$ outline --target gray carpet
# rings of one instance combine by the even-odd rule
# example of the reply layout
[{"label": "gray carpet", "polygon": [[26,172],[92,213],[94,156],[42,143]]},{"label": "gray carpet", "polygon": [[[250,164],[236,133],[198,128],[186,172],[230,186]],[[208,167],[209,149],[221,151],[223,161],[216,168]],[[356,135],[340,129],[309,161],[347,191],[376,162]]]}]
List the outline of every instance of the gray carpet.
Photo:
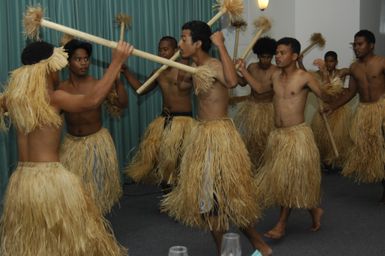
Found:
[{"label": "gray carpet", "polygon": [[[309,231],[311,220],[308,212],[304,210],[294,210],[290,217],[285,237],[279,241],[266,240],[273,250],[273,255],[292,256],[304,255],[309,256],[324,255],[333,256],[348,255],[352,256],[365,255],[381,256],[385,255],[385,205],[377,203],[382,191],[380,184],[358,185],[349,180],[335,174],[323,174],[323,198],[321,206],[325,209],[321,230],[316,233]],[[130,256],[167,256],[169,247],[173,245],[183,245],[188,248],[189,256],[216,256],[215,245],[209,232],[199,230],[186,227],[174,221],[166,215],[159,212],[159,200],[162,194],[158,188],[146,185],[129,184],[124,187],[124,195],[120,203],[108,217],[118,240],[125,246],[129,248]],[[275,225],[278,217],[279,208],[266,210],[263,218],[257,225],[258,232],[262,233],[267,231]],[[246,237],[241,234],[242,255],[249,256],[253,250]],[[235,227],[230,231],[241,233]]]}]

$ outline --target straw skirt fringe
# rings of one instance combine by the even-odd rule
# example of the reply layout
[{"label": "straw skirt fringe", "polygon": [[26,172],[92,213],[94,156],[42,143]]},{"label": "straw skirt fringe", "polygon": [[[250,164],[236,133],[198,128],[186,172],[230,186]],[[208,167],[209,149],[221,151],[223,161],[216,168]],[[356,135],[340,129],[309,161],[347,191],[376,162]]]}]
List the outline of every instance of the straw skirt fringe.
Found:
[{"label": "straw skirt fringe", "polygon": [[176,185],[178,174],[178,166],[180,162],[182,155],[182,148],[184,141],[185,137],[189,135],[191,131],[192,126],[194,119],[190,117],[180,116],[174,116],[170,124],[165,127],[162,135],[159,154],[159,161],[157,169],[157,178],[158,182],[164,182],[171,185]]},{"label": "straw skirt fringe", "polygon": [[151,173],[156,167],[159,157],[159,150],[161,142],[162,135],[164,127],[164,117],[158,117],[153,121],[151,122],[146,130],[143,138],[136,153],[133,158],[131,162],[128,166],[125,171],[126,175],[133,179],[135,182],[139,182],[148,177]]},{"label": "straw skirt fringe", "polygon": [[372,183],[381,181],[385,179],[385,145],[384,138],[385,128],[384,124],[385,116],[385,98],[375,103],[360,103],[357,108],[352,124],[350,135],[353,144],[348,153],[347,160],[343,169],[342,175],[353,178],[356,182],[363,183]]},{"label": "straw skirt fringe", "polygon": [[265,149],[269,133],[273,130],[274,126],[274,111],[272,102],[257,102],[250,99],[242,103],[241,103],[237,113],[234,119],[234,123],[235,123],[249,152],[251,160],[256,167],[260,166],[261,157]]},{"label": "straw skirt fringe", "polygon": [[334,153],[332,146],[325,124],[321,115],[318,111],[315,114],[312,121],[311,127],[313,131],[316,143],[319,149],[321,161],[329,165],[342,167],[346,159],[346,155],[350,145],[349,131],[351,116],[351,111],[349,105],[344,105],[335,111],[327,118],[332,134],[334,140],[336,144],[339,155],[337,159]]},{"label": "straw skirt fringe", "polygon": [[321,174],[319,153],[311,129],[305,124],[301,124],[295,126],[277,129],[271,132],[269,136],[266,149],[264,153],[262,166],[257,172],[255,179],[260,198],[259,199],[264,202],[264,206],[268,207],[276,205],[291,208],[304,208],[309,209],[319,206],[320,196]]},{"label": "straw skirt fringe", "polygon": [[259,218],[261,213],[259,207],[255,202],[256,195],[251,170],[251,163],[247,151],[241,138],[230,119],[210,121],[197,122],[186,140],[184,151],[180,167],[180,172],[177,185],[162,201],[162,209],[170,215],[188,226],[193,226],[213,230],[227,230],[231,222],[240,227],[246,227],[252,224]]},{"label": "straw skirt fringe", "polygon": [[110,134],[107,129],[103,128],[99,131],[91,135],[82,137],[76,137],[68,134],[67,133],[61,146],[60,157],[62,164],[69,170],[81,177],[85,187],[97,204],[103,214],[109,213],[112,207],[119,199],[122,194],[122,190],[120,182],[120,175],[115,147]]},{"label": "straw skirt fringe", "polygon": [[169,184],[175,184],[177,176],[177,167],[181,156],[181,152],[184,139],[190,132],[194,119],[188,116],[173,116],[171,122],[165,126],[165,117],[158,117],[150,124],[146,131],[143,139],[139,146],[139,148],[132,161],[126,169],[126,174],[136,182],[141,182],[158,183],[165,182]]},{"label": "straw skirt fringe", "polygon": [[1,220],[0,230],[1,242],[1,256],[46,256],[50,255],[71,256],[106,255],[127,255],[127,251],[117,243],[108,224],[102,216],[99,210],[94,204],[93,200],[88,197],[79,178],[65,169],[60,163],[20,163],[16,170],[11,177],[6,191],[3,214]]}]

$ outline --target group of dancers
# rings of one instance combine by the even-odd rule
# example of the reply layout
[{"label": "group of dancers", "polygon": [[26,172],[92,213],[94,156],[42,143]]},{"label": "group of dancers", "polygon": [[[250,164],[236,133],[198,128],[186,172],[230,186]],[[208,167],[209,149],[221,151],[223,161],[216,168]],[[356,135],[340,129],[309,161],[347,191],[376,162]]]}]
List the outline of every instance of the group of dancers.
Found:
[{"label": "group of dancers", "polygon": [[[136,182],[149,182],[160,184],[165,192],[160,209],[185,225],[210,230],[220,254],[222,236],[232,224],[239,228],[249,239],[253,247],[263,255],[272,255],[272,250],[257,232],[255,226],[266,207],[281,206],[278,223],[264,235],[275,240],[283,237],[291,209],[308,209],[312,219],[312,231],[320,230],[323,211],[320,207],[321,165],[342,167],[342,175],[355,178],[359,182],[385,182],[385,148],[384,140],[385,110],[385,58],[374,55],[375,37],[369,30],[362,30],[355,34],[353,47],[357,60],[347,69],[336,69],[337,57],[336,52],[328,52],[323,60],[314,61],[319,70],[315,73],[307,72],[301,63],[301,45],[295,38],[283,37],[277,41],[267,37],[259,39],[252,49],[260,61],[247,66],[241,58],[234,63],[226,49],[222,32],[212,33],[210,26],[201,20],[184,23],[179,44],[174,37],[166,36],[159,40],[159,56],[170,59],[179,48],[181,56],[180,62],[197,67],[208,67],[214,79],[209,86],[201,84],[193,75],[173,67],[166,68],[144,92],[160,87],[163,99],[162,113],[148,127],[134,157],[124,172]],[[33,42],[25,47],[21,57],[23,65],[11,73],[6,89],[1,96],[1,113],[7,112],[17,132],[19,162],[8,183],[0,227],[0,255],[127,255],[127,250],[116,241],[108,223],[103,217],[119,199],[122,193],[115,148],[108,130],[102,127],[101,108],[105,99],[113,110],[126,108],[128,96],[119,76],[124,77],[133,89],[138,89],[142,84],[124,63],[134,50],[133,46],[125,42],[119,42],[106,72],[99,81],[88,74],[93,45],[77,39],[72,39],[62,47],[56,47],[44,41]],[[230,99],[229,90],[239,85],[250,85],[251,93],[240,105],[234,121],[228,115],[229,102],[237,100]],[[309,91],[322,100],[322,109],[315,115],[312,127],[306,124],[304,112]],[[333,150],[326,142],[321,114],[326,114],[341,153],[338,158],[330,154]],[[358,93],[360,102],[350,125],[350,112],[345,106]],[[69,78],[59,82],[58,71],[68,66]],[[193,118],[191,96],[194,91],[197,101],[197,115]],[[218,49],[220,60],[209,55],[212,44]],[[63,125],[62,112],[68,130],[61,143],[61,134]],[[350,77],[348,89],[342,86],[346,76]],[[271,62],[275,55],[275,65]]]}]

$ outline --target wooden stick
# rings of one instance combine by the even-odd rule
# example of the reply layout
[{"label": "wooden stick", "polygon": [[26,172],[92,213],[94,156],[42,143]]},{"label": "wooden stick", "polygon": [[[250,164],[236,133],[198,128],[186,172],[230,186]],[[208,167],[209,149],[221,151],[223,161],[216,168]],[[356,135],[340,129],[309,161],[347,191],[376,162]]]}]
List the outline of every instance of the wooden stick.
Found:
[{"label": "wooden stick", "polygon": [[[271,25],[270,21],[266,18],[264,17],[260,17],[255,23],[256,26],[260,28],[259,29],[244,51],[241,57],[242,59],[246,59],[247,57],[250,53],[252,48],[258,39],[259,39],[263,32],[264,32],[270,29]],[[236,67],[237,70],[239,68],[239,64],[237,64]]]},{"label": "wooden stick", "polygon": [[[139,94],[140,94],[150,85],[158,78],[161,73],[169,67],[168,65],[163,65],[148,79],[147,80],[144,84],[135,91]],[[180,51],[178,50],[170,59],[170,60],[175,61],[180,55]]]},{"label": "wooden stick", "polygon": [[324,123],[326,127],[329,138],[331,142],[334,153],[337,159],[339,157],[339,153],[334,139],[332,134],[330,126],[326,115],[323,111],[323,106],[322,101],[318,98],[317,97],[318,101],[319,107],[322,114],[321,114],[324,121]]},{"label": "wooden stick", "polygon": [[[241,57],[241,59],[246,59],[247,57],[250,53],[253,46],[260,37],[261,35],[264,31],[265,30],[262,29],[258,30],[256,34],[244,51]],[[239,64],[236,65],[236,71],[239,67]]]},{"label": "wooden stick", "polygon": [[[112,41],[96,36],[74,29],[43,19],[42,18],[39,25],[46,27],[65,33],[69,34],[82,39],[89,41],[111,48],[117,48],[117,42]],[[174,67],[193,74],[197,73],[197,68],[196,68],[176,62],[169,59],[163,58],[156,55],[152,54],[136,49],[134,49],[132,54],[139,57],[163,64]]]},{"label": "wooden stick", "polygon": [[324,47],[325,43],[325,39],[323,37],[321,33],[313,33],[311,36],[310,40],[311,42],[300,54],[300,55],[304,55],[311,49],[316,45],[318,45],[320,47]]},{"label": "wooden stick", "polygon": [[[221,3],[219,4],[218,5],[219,9],[216,15],[210,19],[207,23],[210,27],[226,13],[229,13],[231,17],[236,17],[241,15],[243,10],[243,4],[242,0],[223,0],[221,1],[217,1]],[[149,85],[153,83],[160,74],[162,72],[168,67],[164,65],[156,71],[137,91],[139,94],[144,91],[144,89],[148,87]],[[170,59],[171,60],[175,60],[179,57],[180,53],[178,50]]]},{"label": "wooden stick", "polygon": [[125,24],[124,22],[121,22],[120,27],[120,40],[123,41],[124,40],[124,36]]},{"label": "wooden stick", "polygon": [[236,30],[235,40],[233,54],[233,60],[236,60],[238,53],[239,37],[240,32],[240,28],[237,27]]},{"label": "wooden stick", "polygon": [[[141,87],[136,90],[137,93],[140,94],[157,79],[161,73],[169,67],[168,65],[163,65],[148,79],[143,83]],[[221,16],[225,14],[225,12],[223,11],[219,11],[214,17],[207,22],[207,24],[211,27]],[[170,59],[170,60],[175,61],[180,55],[180,51],[178,50]]]}]

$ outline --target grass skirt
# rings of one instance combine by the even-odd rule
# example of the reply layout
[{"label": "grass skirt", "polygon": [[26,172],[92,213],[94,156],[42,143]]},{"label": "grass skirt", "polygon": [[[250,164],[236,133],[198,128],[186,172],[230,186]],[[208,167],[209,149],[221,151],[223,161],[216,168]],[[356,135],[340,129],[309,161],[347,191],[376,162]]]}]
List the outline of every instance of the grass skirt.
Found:
[{"label": "grass skirt", "polygon": [[295,126],[277,129],[271,132],[269,136],[266,149],[264,153],[262,166],[257,172],[255,181],[260,195],[265,207],[269,207],[275,205],[292,208],[304,208],[309,209],[318,207],[320,199],[320,194],[321,176],[319,152],[315,143],[312,131],[306,124],[301,124]]},{"label": "grass skirt", "polygon": [[89,191],[90,195],[94,198],[97,205],[101,210],[103,214],[109,213],[112,207],[119,199],[122,194],[122,190],[120,182],[120,174],[118,166],[117,156],[113,141],[110,134],[107,129],[103,128],[90,136],[78,137],[67,134],[66,135],[61,146],[60,157],[62,163],[66,168],[79,176],[84,183],[85,188]]},{"label": "grass skirt", "polygon": [[156,183],[165,182],[169,184],[175,184],[177,176],[177,168],[181,155],[182,146],[185,136],[189,134],[193,123],[194,119],[188,116],[173,116],[172,120],[169,124],[165,125],[166,117],[158,117],[150,124],[146,131],[143,139],[139,146],[139,148],[132,161],[126,169],[126,174],[136,182],[151,182]]},{"label": "grass skirt", "polygon": [[190,134],[192,126],[194,119],[190,117],[179,116],[175,116],[170,124],[166,126],[163,132],[162,136],[160,149],[159,154],[159,161],[157,171],[158,182],[162,181],[167,183],[171,185],[176,185],[178,174],[179,166],[182,155],[182,148],[185,138]]},{"label": "grass skirt", "polygon": [[274,126],[274,111],[272,102],[258,102],[249,99],[241,104],[235,117],[234,121],[245,143],[250,155],[251,161],[253,162],[254,166],[259,167],[261,161],[261,157],[265,149],[269,133],[273,130]]},{"label": "grass skirt", "polygon": [[190,135],[186,139],[177,186],[168,194],[162,202],[162,209],[170,215],[186,225],[223,231],[228,229],[231,222],[240,227],[246,227],[254,223],[260,216],[260,208],[255,202],[256,194],[251,169],[251,163],[245,145],[230,119],[201,122],[197,122],[194,126]]},{"label": "grass skirt", "polygon": [[345,176],[353,178],[360,183],[372,183],[381,181],[385,179],[385,170],[384,172],[385,160],[384,124],[385,116],[385,98],[375,103],[360,103],[357,108],[352,124],[350,135],[353,144],[348,153],[347,160],[343,169],[342,174]]},{"label": "grass skirt", "polygon": [[104,255],[127,255],[126,250],[117,243],[108,224],[103,218],[99,210],[95,205],[93,200],[88,197],[79,178],[65,169],[60,163],[20,163],[11,177],[7,189],[0,229],[1,241],[1,248],[0,255],[5,256],[46,256],[50,255],[71,256]]},{"label": "grass skirt", "polygon": [[349,126],[351,118],[351,113],[349,105],[345,105],[334,111],[331,115],[327,117],[334,141],[335,141],[339,155],[337,159],[334,153],[330,139],[326,128],[325,123],[320,113],[317,111],[314,116],[312,122],[311,127],[314,133],[315,140],[320,152],[321,161],[327,165],[336,166],[342,167],[346,159],[346,155],[350,145],[349,130]]}]

